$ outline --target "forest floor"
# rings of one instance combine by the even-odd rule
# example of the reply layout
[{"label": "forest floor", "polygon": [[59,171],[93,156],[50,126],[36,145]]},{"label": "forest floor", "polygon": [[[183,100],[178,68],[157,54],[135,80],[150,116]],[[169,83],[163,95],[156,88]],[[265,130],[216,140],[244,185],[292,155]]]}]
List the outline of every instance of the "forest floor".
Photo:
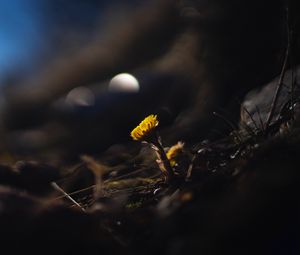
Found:
[{"label": "forest floor", "polygon": [[[300,203],[299,199],[300,179],[300,131],[297,117],[298,101],[287,102],[278,114],[277,119],[269,123],[258,122],[258,118],[252,120],[251,113],[245,112],[251,122],[243,123],[222,139],[214,141],[202,141],[186,145],[178,143],[170,157],[172,148],[164,148],[159,139],[157,143],[147,137],[149,143],[137,143],[126,145],[117,145],[98,157],[83,154],[77,164],[54,166],[46,162],[26,160],[0,165],[0,232],[3,250],[8,249],[10,255],[22,248],[22,252],[62,254],[185,254],[226,254],[230,253],[249,254],[300,254]],[[141,140],[141,133],[137,133],[136,140]],[[1,155],[2,159],[8,155]]]}]

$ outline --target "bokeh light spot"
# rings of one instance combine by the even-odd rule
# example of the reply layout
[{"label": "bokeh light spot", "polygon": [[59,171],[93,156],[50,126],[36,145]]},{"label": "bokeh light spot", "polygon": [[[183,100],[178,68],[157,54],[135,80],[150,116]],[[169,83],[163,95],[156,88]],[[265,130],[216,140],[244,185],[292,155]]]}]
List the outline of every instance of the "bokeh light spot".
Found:
[{"label": "bokeh light spot", "polygon": [[109,84],[109,91],[112,92],[117,92],[134,93],[138,92],[140,88],[138,80],[132,75],[127,73],[122,73],[117,75],[112,78]]},{"label": "bokeh light spot", "polygon": [[95,96],[94,94],[89,88],[85,87],[76,87],[69,92],[66,97],[65,102],[73,106],[91,106],[95,104]]}]

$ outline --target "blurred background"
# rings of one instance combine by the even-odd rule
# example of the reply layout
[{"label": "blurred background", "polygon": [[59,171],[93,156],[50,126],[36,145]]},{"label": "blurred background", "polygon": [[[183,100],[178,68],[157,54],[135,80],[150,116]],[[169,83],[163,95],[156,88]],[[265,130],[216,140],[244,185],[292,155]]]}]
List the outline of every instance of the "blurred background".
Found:
[{"label": "blurred background", "polygon": [[[285,7],[288,1],[250,1],[192,0],[126,0],[73,0],[11,0],[0,2],[0,149],[3,160],[7,155],[21,155],[73,159],[83,153],[100,153],[116,143],[130,144],[129,132],[148,114],[159,114],[161,132],[167,146],[181,139],[192,144],[202,139],[215,139],[229,132],[222,121],[212,115],[215,110],[238,124],[239,106],[247,92],[268,82],[279,74],[286,45]],[[292,10],[296,13],[298,3],[291,1]],[[297,27],[297,19],[292,19],[292,26]],[[295,54],[295,64],[299,57]],[[294,29],[296,39],[299,35]]]}]

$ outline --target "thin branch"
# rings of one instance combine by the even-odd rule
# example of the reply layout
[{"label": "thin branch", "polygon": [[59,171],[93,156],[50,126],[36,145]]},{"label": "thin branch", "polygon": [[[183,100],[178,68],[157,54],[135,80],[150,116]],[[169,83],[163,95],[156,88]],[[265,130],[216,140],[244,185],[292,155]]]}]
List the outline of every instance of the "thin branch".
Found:
[{"label": "thin branch", "polygon": [[281,90],[283,85],[283,81],[285,74],[289,57],[290,53],[290,37],[289,18],[289,9],[288,6],[286,11],[287,13],[287,22],[286,20],[287,28],[287,45],[286,49],[285,56],[281,72],[277,87],[276,92],[274,96],[267,120],[265,124],[265,130],[268,130],[268,126],[269,127],[274,115],[277,104]]}]

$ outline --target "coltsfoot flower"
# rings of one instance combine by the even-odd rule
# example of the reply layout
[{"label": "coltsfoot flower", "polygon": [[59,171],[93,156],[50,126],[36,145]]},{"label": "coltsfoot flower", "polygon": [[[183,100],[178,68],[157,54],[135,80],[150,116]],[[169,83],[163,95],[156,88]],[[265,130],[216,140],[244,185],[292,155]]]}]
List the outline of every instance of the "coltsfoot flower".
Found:
[{"label": "coltsfoot flower", "polygon": [[169,160],[172,167],[175,166],[176,162],[176,158],[183,152],[184,143],[179,141],[178,143],[174,145],[167,151],[166,155],[168,159]]},{"label": "coltsfoot flower", "polygon": [[164,176],[166,181],[169,181],[173,179],[174,175],[174,173],[163,147],[159,136],[155,130],[159,123],[157,116],[152,114],[145,118],[137,127],[132,130],[130,135],[134,140],[141,141],[145,142],[151,145],[151,147],[155,152],[157,156],[157,160],[156,160],[161,171],[163,176]]},{"label": "coltsfoot flower", "polygon": [[145,118],[137,127],[132,130],[130,135],[134,140],[138,140],[141,141],[146,139],[154,130],[157,126],[158,126],[159,122],[157,119],[157,115],[153,115],[153,114]]}]

